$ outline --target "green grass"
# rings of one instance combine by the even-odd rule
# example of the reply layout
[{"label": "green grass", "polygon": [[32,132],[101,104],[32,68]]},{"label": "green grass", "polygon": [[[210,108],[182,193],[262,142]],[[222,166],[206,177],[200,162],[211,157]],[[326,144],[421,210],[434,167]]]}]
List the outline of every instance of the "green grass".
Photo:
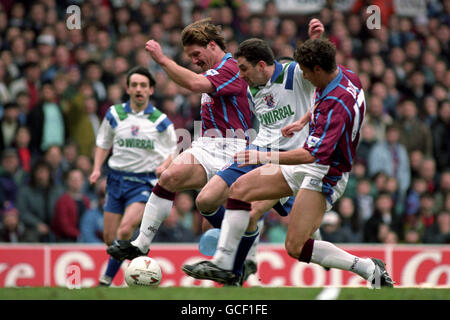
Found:
[{"label": "green grass", "polygon": [[[321,291],[321,288],[196,288],[156,288],[139,287],[135,288],[88,288],[78,289],[56,288],[0,288],[0,300],[314,300]],[[374,290],[363,288],[343,288],[340,292],[338,299],[343,300],[450,300],[450,289],[439,289],[401,288]]]}]

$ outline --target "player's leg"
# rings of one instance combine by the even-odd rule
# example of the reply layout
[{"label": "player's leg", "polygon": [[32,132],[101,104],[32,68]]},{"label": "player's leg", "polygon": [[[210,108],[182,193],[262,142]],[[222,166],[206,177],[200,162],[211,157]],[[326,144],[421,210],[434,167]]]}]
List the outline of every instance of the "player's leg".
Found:
[{"label": "player's leg", "polygon": [[[256,169],[242,176],[231,186],[228,200],[227,201],[225,217],[222,223],[222,230],[218,245],[218,249],[212,261],[219,267],[226,270],[232,269],[238,245],[248,226],[250,219],[251,204],[253,201],[271,199],[278,199],[292,194],[290,187],[286,182],[278,166],[272,165],[267,165]],[[274,169],[272,174],[265,174],[269,168]]]},{"label": "player's leg", "polygon": [[222,223],[222,228],[216,252],[212,261],[203,261],[194,265],[185,265],[182,270],[194,278],[209,279],[224,283],[236,277],[232,271],[237,250],[239,243],[247,228],[250,218],[251,202],[256,200],[279,199],[292,194],[291,189],[285,180],[279,167],[275,165],[266,165],[249,172],[242,176],[231,186],[229,197],[227,201],[227,208],[224,219]]},{"label": "player's leg", "polygon": [[208,230],[210,225],[215,228],[220,228],[224,215],[225,209],[223,205],[228,197],[229,189],[232,184],[241,176],[260,166],[258,165],[253,165],[240,168],[237,163],[226,165],[226,167],[218,171],[203,188],[197,197],[196,200],[197,207],[202,215],[209,223],[205,223],[204,227],[204,231]]},{"label": "player's leg", "polygon": [[[122,214],[105,211],[104,216],[103,238],[104,242],[107,246],[111,246],[116,238],[117,231],[119,227],[122,218]],[[100,275],[99,284],[101,286],[110,286],[115,275],[119,269],[122,262],[110,257],[108,261],[107,267],[104,274]]]},{"label": "player's leg", "polygon": [[219,176],[215,175],[202,189],[196,198],[196,204],[197,208],[205,219],[205,222],[202,229],[205,231],[212,227],[213,228],[220,228],[223,218],[225,210],[223,206],[227,198],[229,190],[228,184]]},{"label": "player's leg", "polygon": [[178,191],[201,188],[206,183],[207,179],[206,172],[202,165],[200,165],[193,155],[185,152],[179,155],[161,175],[157,184],[153,187],[152,192],[145,206],[138,237],[133,242],[125,241],[119,242],[117,246],[110,246],[107,251],[118,260],[131,259],[140,255],[147,254],[150,245],[155,235],[163,221],[168,217],[171,211],[175,197],[175,192]]},{"label": "player's leg", "polygon": [[290,256],[302,262],[318,264],[327,268],[334,268],[351,271],[356,273],[365,279],[371,281],[376,274],[384,277],[385,285],[389,285],[390,278],[387,274],[381,275],[385,270],[373,260],[369,258],[363,258],[357,257],[337,247],[330,242],[311,239],[311,236],[320,225],[326,208],[326,197],[322,192],[305,189],[300,189],[296,197],[290,216],[290,221],[288,228],[285,245],[287,251]]},{"label": "player's leg", "polygon": [[[112,245],[114,242],[110,239],[125,240],[130,240],[134,231],[139,225],[144,211],[145,203],[141,202],[134,202],[127,206],[123,215],[105,212],[105,214],[111,222],[107,227],[109,233],[115,232],[115,237],[108,236],[108,245]],[[111,256],[108,262],[106,270],[100,281],[104,285],[110,285],[115,276],[120,269],[123,260],[118,260]]]},{"label": "player's leg", "polygon": [[179,155],[161,175],[159,181],[153,189],[145,208],[138,238],[132,244],[137,247],[143,252],[147,251],[157,231],[162,223],[170,214],[175,196],[175,192],[178,191],[201,188],[206,183],[207,179],[205,170],[201,165],[197,163],[193,155],[188,153],[184,153]]},{"label": "player's leg", "polygon": [[[250,219],[247,228],[238,245],[233,266],[233,273],[240,277],[243,273],[243,277],[240,280],[241,284],[247,279],[249,275],[255,273],[257,268],[256,259],[256,247],[259,240],[261,230],[260,228],[263,222],[261,219],[267,211],[271,209],[279,200],[263,200],[261,201],[256,201],[251,203]],[[250,258],[249,254],[252,249],[254,251],[253,254]],[[248,269],[249,270],[245,270],[244,266]]]},{"label": "player's leg", "polygon": [[131,238],[135,229],[140,225],[145,207],[145,202],[133,202],[126,207],[125,212],[119,226],[117,233],[117,239],[122,240],[127,240]]}]

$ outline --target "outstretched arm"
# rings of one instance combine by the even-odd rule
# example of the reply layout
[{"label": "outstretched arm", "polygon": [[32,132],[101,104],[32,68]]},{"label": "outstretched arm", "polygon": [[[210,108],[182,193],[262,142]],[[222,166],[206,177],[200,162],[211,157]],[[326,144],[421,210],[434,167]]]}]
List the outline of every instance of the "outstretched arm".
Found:
[{"label": "outstretched arm", "polygon": [[299,148],[293,150],[281,152],[272,151],[270,152],[264,152],[253,150],[247,150],[239,152],[234,156],[234,161],[239,163],[239,167],[258,164],[273,163],[283,165],[296,165],[301,164],[312,163],[316,161],[315,157],[311,155],[309,151],[303,148]]},{"label": "outstretched arm", "polygon": [[183,87],[194,92],[201,93],[210,93],[215,91],[215,88],[207,78],[201,74],[196,73],[179,65],[174,61],[168,57],[164,54],[161,47],[159,43],[153,40],[149,40],[146,44],[145,48],[150,54],[154,61],[157,62],[174,82]]}]

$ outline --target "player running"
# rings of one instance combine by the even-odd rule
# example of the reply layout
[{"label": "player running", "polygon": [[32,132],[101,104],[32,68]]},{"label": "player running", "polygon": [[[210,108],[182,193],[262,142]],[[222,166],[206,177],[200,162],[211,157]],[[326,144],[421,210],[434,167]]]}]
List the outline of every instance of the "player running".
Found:
[{"label": "player running", "polygon": [[[96,141],[97,145],[94,158],[94,167],[89,179],[93,185],[101,175],[101,169],[112,148],[112,156],[108,159],[109,170],[107,180],[107,193],[104,208],[104,241],[108,246],[112,244],[115,238],[122,240],[129,240],[141,221],[145,205],[151,193],[152,188],[161,172],[168,166],[176,149],[176,136],[174,127],[169,119],[149,102],[149,98],[154,92],[155,80],[148,70],[142,67],[137,67],[130,70],[127,75],[127,92],[131,99],[125,103],[114,105],[109,108],[99,130]],[[105,274],[100,277],[99,286],[109,286],[121,265],[122,261],[110,257]]]},{"label": "player running", "polygon": [[[350,70],[335,63],[336,48],[329,40],[316,39],[306,41],[303,45],[296,49],[295,58],[303,72],[303,76],[317,88],[314,107],[310,110],[309,135],[301,148],[284,152],[263,152],[255,150],[242,151],[235,156],[236,161],[244,161],[243,166],[251,164],[267,164],[242,176],[231,186],[224,216],[231,215],[227,229],[223,228],[216,253],[211,261],[202,261],[192,265],[183,266],[184,272],[195,278],[212,280],[225,283],[236,277],[232,271],[234,258],[237,250],[235,243],[223,240],[228,230],[239,230],[233,233],[234,237],[243,235],[248,224],[251,202],[264,199],[277,199],[296,194],[296,198],[291,212],[285,244],[288,254],[299,261],[316,263],[324,267],[335,268],[351,271],[363,277],[375,288],[382,286],[392,287],[394,283],[386,271],[384,262],[378,259],[356,257],[328,242],[310,239],[312,235],[320,225],[325,211],[331,209],[333,203],[341,196],[345,189],[358,142],[365,112],[364,92],[359,78]],[[283,136],[289,136],[303,128],[303,124],[298,121],[283,128]]]},{"label": "player running", "polygon": [[[289,138],[281,136],[281,129],[290,123],[300,120],[307,113],[309,108],[313,103],[314,86],[302,76],[302,72],[297,63],[292,61],[282,64],[275,60],[273,53],[268,43],[260,39],[252,38],[241,43],[235,55],[237,59],[240,71],[240,76],[249,84],[248,97],[253,111],[259,121],[259,130],[255,140],[246,149],[251,150],[259,150],[263,151],[278,150],[290,150],[296,148],[304,142],[308,134],[307,126]],[[216,174],[206,185],[196,198],[197,207],[213,228],[223,228],[228,237],[221,237],[222,241],[228,242],[230,246],[238,248],[233,265],[233,271],[239,280],[226,285],[241,285],[250,273],[256,272],[256,262],[251,259],[245,260],[249,251],[257,249],[251,246],[258,242],[259,233],[263,221],[258,222],[267,210],[273,207],[281,216],[286,216],[290,211],[294,198],[278,200],[253,201],[249,224],[243,237],[239,238],[233,234],[240,231],[228,229],[230,215],[224,215],[225,209],[222,204],[226,202],[230,186],[241,176],[261,165],[255,165],[240,167],[234,162]],[[309,38],[319,38],[324,30],[323,24],[317,19],[313,19],[309,24]],[[308,118],[304,117],[302,121],[307,124]],[[245,275],[240,277],[245,270]],[[247,265],[244,271],[244,263]]]},{"label": "player running", "polygon": [[197,74],[177,64],[163,53],[159,44],[153,40],[147,42],[146,47],[153,59],[163,68],[170,78],[179,85],[192,91],[202,93],[201,105],[201,114],[202,136],[192,143],[192,147],[180,154],[162,174],[152,193],[146,205],[139,235],[135,241],[118,241],[108,248],[107,252],[118,260],[132,259],[138,256],[147,254],[151,243],[162,222],[167,218],[170,213],[175,195],[177,191],[202,188],[215,174],[219,170],[232,160],[234,154],[245,149],[247,143],[245,132],[251,128],[251,112],[247,97],[247,84],[239,75],[239,69],[236,60],[232,58],[231,53],[226,53],[225,41],[221,33],[221,28],[211,23],[209,19],[204,19],[188,25],[181,33],[183,48],[194,64],[198,66],[203,70],[203,74]]}]

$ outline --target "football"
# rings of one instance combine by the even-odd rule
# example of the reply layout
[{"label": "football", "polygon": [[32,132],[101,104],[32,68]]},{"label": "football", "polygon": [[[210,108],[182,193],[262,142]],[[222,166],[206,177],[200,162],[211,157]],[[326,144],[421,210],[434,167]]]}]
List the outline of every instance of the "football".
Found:
[{"label": "football", "polygon": [[141,256],[132,260],[129,264],[125,272],[125,281],[129,287],[138,286],[144,286],[157,287],[160,283],[162,276],[161,269],[157,261],[147,256]]}]

